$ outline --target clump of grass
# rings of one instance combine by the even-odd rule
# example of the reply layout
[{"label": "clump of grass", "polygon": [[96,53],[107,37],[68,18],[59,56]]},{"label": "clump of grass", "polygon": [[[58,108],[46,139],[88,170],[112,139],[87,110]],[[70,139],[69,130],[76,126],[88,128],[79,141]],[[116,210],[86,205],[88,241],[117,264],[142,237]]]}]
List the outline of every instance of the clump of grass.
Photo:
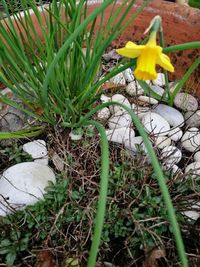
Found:
[{"label": "clump of grass", "polygon": [[[74,145],[63,132],[66,140],[61,135],[57,135],[56,140],[52,139],[51,147],[57,147],[56,151],[64,162],[65,170],[57,175],[57,184],[48,186],[48,193],[44,195],[44,200],[35,204],[6,218],[2,218],[0,222],[1,235],[0,246],[1,259],[2,263],[9,262],[13,258],[18,266],[26,266],[27,262],[33,266],[37,259],[37,252],[43,250],[50,250],[61,266],[65,259],[72,256],[78,259],[80,266],[86,266],[93,230],[93,221],[95,217],[99,191],[100,141],[98,136],[90,129],[81,141]],[[147,251],[157,247],[166,250],[166,258],[161,259],[159,266],[173,266],[177,260],[171,229],[167,217],[167,211],[153,173],[152,167],[148,164],[144,155],[140,154],[136,157],[132,157],[129,153],[120,146],[110,145],[110,151],[111,159],[109,181],[107,209],[102,235],[98,259],[99,263],[106,261],[121,266],[136,266],[144,262]],[[184,200],[194,197],[196,187],[190,187],[192,180],[182,181],[168,176],[168,183],[174,204],[177,210],[178,221],[186,231],[184,237],[191,231],[190,225],[178,211]]]}]

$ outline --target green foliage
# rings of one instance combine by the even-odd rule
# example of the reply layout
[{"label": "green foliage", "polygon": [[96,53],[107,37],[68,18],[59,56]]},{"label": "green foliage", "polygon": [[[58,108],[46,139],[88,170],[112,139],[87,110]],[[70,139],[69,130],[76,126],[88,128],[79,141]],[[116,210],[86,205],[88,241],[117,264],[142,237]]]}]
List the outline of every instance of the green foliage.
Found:
[{"label": "green foliage", "polygon": [[0,154],[1,158],[5,158],[5,161],[9,162],[10,164],[13,163],[13,164],[18,163],[29,161],[32,161],[32,157],[27,153],[23,151],[22,146],[23,145],[18,145],[16,142],[15,144],[11,146],[3,147],[0,146]]},{"label": "green foliage", "polygon": [[[129,1],[125,0],[116,11],[115,9],[117,1],[107,0],[102,3],[94,12],[88,15],[88,4],[86,0],[77,1],[69,0],[62,0],[58,2],[54,0],[47,6],[38,8],[34,0],[19,0],[20,8],[26,12],[22,13],[16,13],[18,9],[12,10],[11,0],[7,1],[3,0],[2,4],[8,17],[6,22],[0,20],[0,34],[1,38],[0,47],[0,62],[1,66],[0,77],[0,81],[9,87],[13,92],[23,103],[28,108],[24,108],[0,93],[0,100],[15,107],[40,120],[54,125],[58,122],[64,126],[71,127],[80,120],[81,116],[85,114],[91,108],[97,98],[97,92],[101,84],[112,76],[124,69],[117,66],[104,80],[99,80],[101,57],[105,50],[110,44],[122,31],[141,11],[148,1],[144,1],[142,5],[129,21],[124,23],[126,16],[133,4],[134,0]],[[41,30],[41,40],[38,36],[38,33],[31,18],[32,13],[38,18],[38,23]],[[104,12],[109,5],[111,7],[110,15],[105,24]],[[18,28],[13,26],[15,22],[19,23],[22,30],[18,34]],[[13,20],[10,18],[13,14]],[[30,6],[32,10],[30,13]]]}]

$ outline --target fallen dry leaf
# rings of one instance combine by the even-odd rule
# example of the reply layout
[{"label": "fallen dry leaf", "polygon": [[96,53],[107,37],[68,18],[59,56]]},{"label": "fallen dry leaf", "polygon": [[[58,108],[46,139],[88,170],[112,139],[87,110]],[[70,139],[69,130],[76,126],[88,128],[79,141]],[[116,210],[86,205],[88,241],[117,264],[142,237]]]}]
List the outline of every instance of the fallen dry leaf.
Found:
[{"label": "fallen dry leaf", "polygon": [[38,252],[37,257],[37,263],[36,263],[35,267],[58,267],[57,264],[56,264],[52,254],[49,251],[45,250],[46,251],[42,251]]},{"label": "fallen dry leaf", "polygon": [[166,255],[164,250],[160,249],[155,249],[151,250],[145,253],[146,254],[145,257],[145,262],[144,260],[143,265],[142,267],[160,267],[157,264],[157,260],[161,258],[165,257],[165,255]]}]

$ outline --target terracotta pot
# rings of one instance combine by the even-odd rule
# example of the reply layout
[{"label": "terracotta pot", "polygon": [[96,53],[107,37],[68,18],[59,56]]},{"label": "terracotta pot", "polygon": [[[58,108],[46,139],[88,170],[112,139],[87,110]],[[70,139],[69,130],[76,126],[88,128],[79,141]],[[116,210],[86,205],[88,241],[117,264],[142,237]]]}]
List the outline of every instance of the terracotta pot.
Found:
[{"label": "terracotta pot", "polygon": [[[143,11],[123,32],[111,45],[110,49],[122,47],[126,42],[130,40],[135,42],[140,41],[144,38],[144,31],[148,26],[151,19],[156,15],[160,15],[162,19],[165,41],[165,46],[200,40],[200,10],[186,6],[182,6],[177,4],[160,0],[153,0],[148,7],[146,7]],[[170,74],[170,79],[173,80],[180,79],[198,55],[199,55],[200,49],[194,49],[176,53],[172,53],[169,55],[175,67],[175,73]],[[192,85],[193,90],[197,91],[198,95],[200,95],[200,67],[194,72],[187,86]],[[131,10],[126,18],[126,21],[136,12],[141,5],[143,1],[139,0],[136,0]],[[38,35],[42,40],[42,33],[38,23],[37,19],[33,17],[34,23]],[[106,24],[107,20],[110,15],[111,7],[108,7],[105,13],[104,23]],[[88,8],[89,13],[93,11],[99,4],[90,4]],[[117,9],[120,3],[119,2],[116,6]],[[98,28],[96,26],[95,30]]]}]

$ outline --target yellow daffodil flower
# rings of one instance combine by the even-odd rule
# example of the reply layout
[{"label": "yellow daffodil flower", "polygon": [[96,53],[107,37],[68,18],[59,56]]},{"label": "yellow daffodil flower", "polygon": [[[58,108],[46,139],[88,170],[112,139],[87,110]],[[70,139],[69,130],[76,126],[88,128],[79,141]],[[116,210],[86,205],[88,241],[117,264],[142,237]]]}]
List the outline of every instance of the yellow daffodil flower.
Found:
[{"label": "yellow daffodil flower", "polygon": [[166,55],[162,53],[162,47],[158,46],[156,43],[156,31],[153,31],[151,34],[149,39],[146,45],[138,45],[134,43],[129,41],[124,48],[117,49],[116,52],[121,55],[130,58],[137,58],[137,64],[136,68],[134,72],[136,79],[141,80],[155,80],[157,77],[156,68],[156,64],[158,64],[167,71],[174,72],[174,68],[170,61],[170,58]]}]

